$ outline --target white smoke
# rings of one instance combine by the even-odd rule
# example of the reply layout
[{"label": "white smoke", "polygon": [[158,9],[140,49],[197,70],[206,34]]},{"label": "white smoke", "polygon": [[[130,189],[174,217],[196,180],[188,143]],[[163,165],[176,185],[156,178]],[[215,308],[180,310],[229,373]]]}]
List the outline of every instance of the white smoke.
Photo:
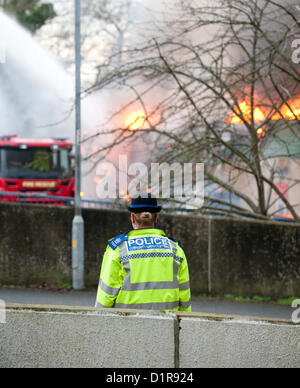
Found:
[{"label": "white smoke", "polygon": [[72,113],[74,89],[72,79],[66,74],[64,70],[34,39],[29,33],[0,10],[0,40],[5,43],[6,51],[6,61],[0,65],[0,114],[1,119],[0,134],[17,133],[24,136],[59,136],[72,137],[73,121]]},{"label": "white smoke", "polygon": [[[0,36],[1,48],[5,47],[5,54],[0,62],[0,135],[17,134],[24,137],[59,137],[67,138],[74,142],[75,132],[74,106],[75,102],[75,84],[74,77],[66,72],[61,64],[35,40],[31,34],[10,17],[0,11]],[[100,121],[101,113],[101,106],[96,95],[84,100],[82,104],[82,131],[92,131]],[[83,184],[86,199],[95,199],[95,189],[91,176],[83,176]]]}]

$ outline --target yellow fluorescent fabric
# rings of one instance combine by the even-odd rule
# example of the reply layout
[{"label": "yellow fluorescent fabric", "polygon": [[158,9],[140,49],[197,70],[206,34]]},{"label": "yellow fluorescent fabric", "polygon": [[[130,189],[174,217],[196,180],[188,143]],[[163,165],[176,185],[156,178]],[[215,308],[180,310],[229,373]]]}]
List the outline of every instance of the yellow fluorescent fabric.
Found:
[{"label": "yellow fluorescent fabric", "polygon": [[103,307],[108,307],[152,309],[168,311],[172,310],[191,311],[191,297],[188,264],[183,250],[178,244],[168,238],[163,231],[156,229],[143,229],[128,233],[128,238],[113,250],[109,245],[104,256],[101,271],[96,306]]},{"label": "yellow fluorescent fabric", "polygon": [[155,282],[172,281],[173,279],[173,268],[172,261],[167,259],[152,258],[136,259],[131,261],[130,265],[131,271],[130,273],[131,275],[130,279],[131,283],[151,282]]}]

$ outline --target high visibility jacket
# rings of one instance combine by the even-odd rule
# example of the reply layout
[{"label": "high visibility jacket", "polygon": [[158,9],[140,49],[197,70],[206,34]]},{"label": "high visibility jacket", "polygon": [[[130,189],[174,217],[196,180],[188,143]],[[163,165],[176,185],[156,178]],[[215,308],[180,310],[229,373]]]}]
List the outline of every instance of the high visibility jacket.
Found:
[{"label": "high visibility jacket", "polygon": [[191,311],[191,297],[188,265],[185,254],[178,242],[168,237],[162,230],[154,229],[133,230],[125,235],[120,236],[110,241],[103,259],[97,296],[96,307],[110,307],[130,309],[150,309],[168,311]]}]

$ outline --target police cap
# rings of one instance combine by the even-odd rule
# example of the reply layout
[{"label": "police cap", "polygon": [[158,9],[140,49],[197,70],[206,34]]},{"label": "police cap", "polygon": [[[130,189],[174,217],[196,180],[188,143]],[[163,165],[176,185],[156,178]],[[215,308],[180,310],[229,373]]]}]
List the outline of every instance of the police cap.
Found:
[{"label": "police cap", "polygon": [[130,212],[135,213],[144,213],[142,212],[158,213],[162,210],[162,206],[158,206],[157,200],[156,198],[151,196],[151,194],[148,194],[148,195],[144,197],[140,195],[139,196],[132,199],[131,206],[128,208]]}]

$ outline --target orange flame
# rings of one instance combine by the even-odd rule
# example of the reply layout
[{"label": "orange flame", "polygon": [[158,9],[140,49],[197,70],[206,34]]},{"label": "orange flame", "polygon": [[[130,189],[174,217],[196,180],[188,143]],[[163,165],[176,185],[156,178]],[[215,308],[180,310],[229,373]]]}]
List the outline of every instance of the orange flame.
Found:
[{"label": "orange flame", "polygon": [[124,197],[124,201],[126,202],[130,202],[131,198],[132,197],[128,194]]},{"label": "orange flame", "polygon": [[[281,119],[289,120],[293,120],[300,119],[300,96],[290,99],[290,100],[280,108],[278,112],[272,116],[271,120],[283,120]],[[235,112],[229,121],[229,123],[234,124],[241,124],[245,121],[250,123],[252,116],[252,112],[251,105],[246,101],[242,101],[236,109]],[[254,122],[262,122],[269,116],[259,107],[255,107],[253,112]]]},{"label": "orange flame", "polygon": [[259,128],[257,131],[257,135],[260,136],[264,136],[265,132],[263,128]]},{"label": "orange flame", "polygon": [[283,105],[281,109],[280,108],[280,113],[277,112],[272,118],[272,120],[280,120],[283,118],[287,120],[291,120],[300,119],[300,96],[290,100],[286,103],[288,104]]},{"label": "orange flame", "polygon": [[97,176],[96,175],[93,179],[94,183],[96,183],[97,184],[101,182],[101,178]]},{"label": "orange flame", "polygon": [[[236,112],[242,117],[243,117],[245,121],[250,122],[251,120],[252,114],[251,105],[246,101],[242,101],[239,105],[239,109],[236,109]],[[253,113],[254,121],[264,121],[265,117],[265,115],[261,108],[257,107],[256,106]],[[242,124],[244,121],[236,114],[234,114],[230,121],[231,124]],[[241,110],[242,114],[239,114]]]},{"label": "orange flame", "polygon": [[145,113],[143,110],[136,110],[127,116],[125,123],[126,128],[132,131],[141,130],[141,129],[145,129],[145,125],[147,120]]}]

